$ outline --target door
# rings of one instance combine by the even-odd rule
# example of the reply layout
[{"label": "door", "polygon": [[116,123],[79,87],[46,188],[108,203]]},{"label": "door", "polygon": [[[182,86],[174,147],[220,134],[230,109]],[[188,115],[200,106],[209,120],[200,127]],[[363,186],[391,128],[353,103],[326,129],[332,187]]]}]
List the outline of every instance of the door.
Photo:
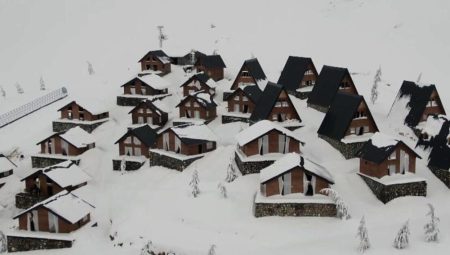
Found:
[{"label": "door", "polygon": [[177,153],[181,153],[181,142],[179,138],[175,136],[175,152]]},{"label": "door", "polygon": [[259,154],[262,155],[267,154],[269,152],[268,139],[268,135],[265,135],[261,137],[258,139]]},{"label": "door", "polygon": [[291,172],[289,172],[283,175],[283,195],[291,194],[291,182],[292,184]]},{"label": "door", "polygon": [[304,195],[307,196],[313,196],[314,194],[315,178],[316,177],[312,175],[305,172],[303,177],[304,181]]},{"label": "door", "polygon": [[151,117],[147,117],[147,123],[149,124],[153,124],[153,118]]},{"label": "door", "polygon": [[169,132],[168,134],[167,132],[163,134],[163,149],[167,151],[169,150]]},{"label": "door", "polygon": [[203,146],[204,145],[200,144],[198,146],[198,152],[199,154],[203,153]]},{"label": "door", "polygon": [[68,144],[65,140],[61,140],[62,150],[62,155],[68,155],[69,148]]},{"label": "door", "polygon": [[141,152],[141,148],[139,147],[134,147],[134,156],[141,156],[142,155]]},{"label": "door", "polygon": [[185,116],[186,118],[190,118],[190,115],[188,110],[185,110]]},{"label": "door", "polygon": [[194,113],[195,118],[200,118],[200,111],[196,110]]},{"label": "door", "polygon": [[395,169],[395,167],[396,169],[395,164],[392,164],[388,166],[389,175],[394,175],[396,173]]},{"label": "door", "polygon": [[243,113],[244,111],[244,113],[248,113],[248,110],[249,106],[248,105],[244,105]]},{"label": "door", "polygon": [[28,230],[33,231],[39,231],[38,213],[37,210],[33,210],[27,215],[28,219],[27,221],[28,223]]},{"label": "door", "polygon": [[403,174],[404,174],[409,171],[409,156],[405,151],[401,150],[400,153],[400,173]]},{"label": "door", "polygon": [[49,232],[54,233],[58,233],[59,231],[58,219],[56,215],[55,215],[49,211],[48,214]]},{"label": "door", "polygon": [[146,88],[141,86],[141,94],[143,95],[147,95],[147,93]]},{"label": "door", "polygon": [[132,95],[136,94],[136,88],[135,87],[131,87],[130,90],[130,94],[134,94]]},{"label": "door", "polygon": [[239,112],[239,104],[234,104],[234,112]]},{"label": "door", "polygon": [[283,153],[284,155],[285,151],[285,144],[286,136],[283,134],[279,134],[278,137],[278,151],[279,153]]},{"label": "door", "polygon": [[138,124],[143,124],[144,122],[144,117],[142,116],[138,116]]}]

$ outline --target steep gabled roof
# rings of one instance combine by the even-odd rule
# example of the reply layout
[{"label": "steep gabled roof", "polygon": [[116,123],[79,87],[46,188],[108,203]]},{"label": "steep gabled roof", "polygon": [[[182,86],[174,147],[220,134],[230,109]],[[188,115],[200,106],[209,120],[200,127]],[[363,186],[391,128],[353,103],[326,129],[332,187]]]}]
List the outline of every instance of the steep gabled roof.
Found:
[{"label": "steep gabled roof", "polygon": [[223,60],[220,55],[206,55],[202,56],[200,55],[195,65],[197,66],[199,64],[207,68],[226,68],[226,66]]},{"label": "steep gabled roof", "polygon": [[303,142],[291,131],[285,128],[274,122],[267,120],[262,120],[250,126],[242,131],[235,136],[239,146],[243,146],[248,143],[264,135],[273,130],[275,130],[303,144]]},{"label": "steep gabled roof", "polygon": [[277,83],[282,85],[289,91],[294,91],[299,88],[300,85],[305,73],[308,69],[308,65],[312,65],[315,72],[315,68],[311,58],[300,57],[294,56],[289,56],[285,65],[282,71]]},{"label": "steep gabled roof", "polygon": [[[273,108],[280,94],[284,89],[282,85],[270,82],[268,83],[259,99],[256,104],[255,108],[250,117],[250,121],[255,122],[262,120],[267,119]],[[286,100],[290,101],[289,95]],[[300,116],[298,121],[301,121]],[[289,103],[293,105],[292,102]],[[294,109],[296,111],[295,106]],[[297,114],[299,117],[298,113]]]},{"label": "steep gabled roof", "polygon": [[356,155],[361,158],[365,160],[379,164],[389,157],[397,147],[400,143],[403,145],[416,155],[419,159],[421,157],[411,148],[400,139],[393,137],[387,135],[379,132],[376,132],[371,138],[368,142],[364,144],[360,151],[358,151]]},{"label": "steep gabled roof", "polygon": [[37,143],[37,145],[50,138],[55,136],[59,136],[60,138],[73,145],[74,147],[79,148],[83,148],[91,144],[95,143],[95,137],[78,126],[76,126],[72,128],[63,132],[55,133],[54,133],[46,138]]},{"label": "steep gabled roof", "polygon": [[339,89],[339,87],[343,79],[347,75],[351,78],[350,74],[347,68],[334,67],[325,65],[322,69],[317,80],[316,84],[313,89],[308,98],[308,104],[318,105],[325,107],[329,107],[333,101],[334,98]]},{"label": "steep gabled roof", "polygon": [[161,116],[165,113],[168,113],[161,109],[150,100],[144,100],[146,101],[142,101],[132,109],[129,113],[129,114],[136,110],[142,108],[140,107],[145,107],[151,109],[151,111],[156,113],[160,116]]},{"label": "steep gabled roof", "polygon": [[210,88],[215,88],[217,85],[215,81],[206,74],[202,72],[201,72],[191,76],[188,80],[181,85],[179,86],[182,87],[183,87],[192,82],[194,79],[200,82]]},{"label": "steep gabled roof", "polygon": [[289,153],[277,160],[271,165],[265,168],[260,171],[260,183],[262,184],[287,172],[291,170],[296,167],[302,168],[306,171],[325,180],[331,184],[335,184],[332,175],[322,166],[314,162],[313,162],[297,153]]},{"label": "steep gabled roof", "polygon": [[125,134],[115,142],[115,144],[119,143],[121,140],[129,136],[130,135],[132,135],[136,137],[143,143],[147,146],[150,147],[154,145],[156,141],[157,133],[157,132],[147,125],[143,125],[143,126],[137,128],[131,129],[133,128],[129,128]]},{"label": "steep gabled roof", "polygon": [[170,83],[163,78],[158,75],[154,74],[145,74],[147,75],[133,77],[133,78],[122,85],[120,86],[123,87],[127,85],[132,82],[134,82],[138,80],[142,82],[142,85],[150,87],[156,90],[162,90],[166,89],[170,87]]},{"label": "steep gabled roof", "polygon": [[[401,98],[410,98],[407,106],[409,108],[409,112],[404,120],[405,124],[411,127],[415,127],[420,121],[427,104],[433,91],[437,91],[436,87],[433,84],[425,86],[421,86],[413,82],[409,81],[403,81],[402,85],[400,89],[394,104]],[[441,109],[445,115],[445,110],[442,106],[441,102],[439,102]]]},{"label": "steep gabled roof", "polygon": [[65,190],[62,191],[47,199],[34,205],[31,207],[21,212],[12,219],[15,219],[28,212],[39,207],[43,207],[67,221],[72,224],[76,223],[84,217],[88,215],[93,210],[94,206],[93,206],[84,200],[73,194]]},{"label": "steep gabled roof", "polygon": [[84,98],[86,99],[80,99],[74,100],[57,110],[61,111],[73,103],[74,103],[80,106],[86,111],[94,115],[96,115],[109,112],[104,103],[105,102],[102,102],[97,99],[93,98],[88,99]]},{"label": "steep gabled roof", "polygon": [[[212,132],[210,128],[203,124],[183,124],[185,125],[180,125],[173,127],[167,128],[173,131],[176,136],[185,144],[191,145],[196,144],[202,144],[208,142],[213,142],[217,141],[217,136]],[[166,129],[159,134],[165,133],[167,129]]]},{"label": "steep gabled roof", "polygon": [[164,51],[160,50],[153,50],[155,51],[150,51],[141,58],[138,62],[145,60],[143,59],[150,55],[157,57],[157,58],[160,62],[164,64],[169,63],[170,63],[170,58]]},{"label": "steep gabled roof", "polygon": [[318,134],[327,136],[336,140],[341,140],[345,135],[357,109],[360,104],[364,100],[362,96],[338,92],[334,98],[334,100],[324,118],[318,131]]},{"label": "steep gabled roof", "polygon": [[188,99],[192,98],[197,102],[203,107],[207,109],[214,108],[218,105],[213,101],[213,96],[208,93],[204,91],[198,91],[198,92],[191,94],[183,98],[180,102],[176,107],[178,107],[188,100]]},{"label": "steep gabled roof", "polygon": [[226,99],[227,100],[232,99],[232,97],[238,93],[240,91],[241,91],[255,104],[257,103],[262,93],[258,85],[250,85],[248,86],[241,86],[239,87],[230,94]]}]

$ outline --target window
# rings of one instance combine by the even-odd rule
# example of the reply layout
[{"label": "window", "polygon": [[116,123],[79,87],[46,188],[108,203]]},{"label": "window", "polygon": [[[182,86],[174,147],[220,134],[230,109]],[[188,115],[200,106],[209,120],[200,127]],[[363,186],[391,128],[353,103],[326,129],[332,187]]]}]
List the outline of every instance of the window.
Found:
[{"label": "window", "polygon": [[141,142],[138,138],[134,137],[133,138],[134,144],[137,145],[141,145]]},{"label": "window", "polygon": [[242,99],[244,101],[248,101],[248,98],[245,96],[243,96]]},{"label": "window", "polygon": [[235,96],[234,99],[235,101],[239,101],[240,100],[239,96]]},{"label": "window", "polygon": [[364,133],[368,133],[369,131],[369,126],[364,126]]},{"label": "window", "polygon": [[194,105],[195,107],[199,107],[199,104],[196,102],[194,102]]},{"label": "window", "polygon": [[356,134],[356,128],[352,127],[350,129],[350,134]]},{"label": "window", "polygon": [[249,77],[250,76],[248,71],[242,71],[242,76],[245,77]]},{"label": "window", "polygon": [[396,158],[396,151],[395,151],[389,156],[389,160],[395,160]]},{"label": "window", "polygon": [[141,107],[138,111],[138,113],[143,113],[144,111],[143,107],[142,109]]},{"label": "window", "polygon": [[282,103],[280,102],[276,102],[275,107],[281,107],[282,105]]},{"label": "window", "polygon": [[314,74],[312,70],[308,70],[303,74],[306,75],[313,75]]},{"label": "window", "polygon": [[282,101],[281,103],[282,107],[288,107],[289,106],[287,101]]},{"label": "window", "polygon": [[209,150],[213,149],[213,142],[207,142],[206,146],[207,150]]},{"label": "window", "polygon": [[132,139],[131,140],[131,136],[130,136],[125,139],[125,143],[126,143],[130,144]]}]

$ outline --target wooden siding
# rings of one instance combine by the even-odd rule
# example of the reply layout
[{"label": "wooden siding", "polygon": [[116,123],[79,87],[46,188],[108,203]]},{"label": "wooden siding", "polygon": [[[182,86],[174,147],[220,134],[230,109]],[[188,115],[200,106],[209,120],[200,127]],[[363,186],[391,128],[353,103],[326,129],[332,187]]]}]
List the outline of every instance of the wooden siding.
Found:
[{"label": "wooden siding", "polygon": [[[159,125],[161,126],[165,124],[168,120],[168,114],[164,112],[160,115],[157,111],[154,111],[148,107],[147,106],[146,104],[140,104],[137,108],[133,109],[132,114],[131,112],[132,118],[132,124],[142,124],[146,123],[155,125]],[[151,123],[149,122],[149,118],[151,119]],[[138,122],[141,118],[142,122]]]},{"label": "wooden siding", "polygon": [[124,93],[126,95],[156,95],[167,94],[169,90],[165,89],[160,90],[152,88],[151,85],[149,86],[140,80],[138,79],[134,79],[123,85]]},{"label": "wooden siding", "polygon": [[[238,107],[238,112],[242,113],[251,113],[254,111],[255,107],[255,103],[250,100],[241,89],[237,90],[237,91],[227,98],[228,110],[228,112],[236,112],[235,110],[236,108],[234,107]],[[244,109],[248,110],[245,112]]]},{"label": "wooden siding", "polygon": [[[151,149],[147,146],[141,141],[136,137],[130,134],[127,134],[129,135],[123,137],[119,142],[119,155],[140,156],[144,156],[148,158],[149,156],[149,149]],[[140,150],[140,154],[136,152]],[[127,141],[128,137],[131,140]],[[129,147],[128,151],[125,149]]]},{"label": "wooden siding", "polygon": [[[176,145],[176,139],[178,139],[177,135],[170,129],[165,130],[165,131],[158,135],[156,144],[156,148],[186,155],[196,155],[207,152],[212,151],[216,149],[216,142],[210,142],[211,147],[208,150],[207,143],[189,145],[184,143],[180,139],[180,146],[177,150]],[[164,146],[164,134],[167,134],[168,138],[168,143]]]},{"label": "wooden siding", "polygon": [[216,107],[214,107],[207,109],[204,107],[199,103],[192,97],[187,97],[184,101],[179,107],[179,116],[182,117],[190,118],[194,118],[196,117],[195,112],[199,111],[199,115],[198,115],[200,119],[208,120],[213,119],[217,116]]},{"label": "wooden siding", "polygon": [[[247,85],[251,85],[251,84],[255,85],[257,84],[255,79],[254,79],[249,72],[248,68],[244,65],[239,72],[234,81],[231,88],[232,90],[236,90],[242,82],[243,83]],[[244,75],[246,73],[249,75]]]},{"label": "wooden siding", "polygon": [[358,107],[357,111],[346,132],[346,136],[352,134],[361,135],[365,133],[374,133],[378,131],[378,129],[372,116],[367,106],[363,100]]},{"label": "wooden siding", "polygon": [[[40,143],[41,151],[42,154],[59,154],[69,156],[77,156],[83,153],[89,149],[88,147],[78,148],[67,142],[66,143],[68,144],[67,151],[64,151],[62,147],[62,143],[63,139],[59,136],[55,135]],[[54,144],[54,150],[50,150],[53,146],[50,146],[50,143]],[[95,144],[92,144],[91,148],[95,148]],[[47,152],[46,150],[47,147]]]},{"label": "wooden siding", "polygon": [[90,109],[85,109],[79,105],[75,102],[72,102],[72,103],[68,105],[61,109],[61,119],[74,119],[79,120],[92,121],[110,117],[108,112],[107,112],[99,114],[93,114],[88,110]]},{"label": "wooden siding", "polygon": [[200,91],[204,91],[210,94],[210,95],[214,95],[215,93],[215,88],[209,88],[209,86],[201,82],[196,79],[192,79],[191,82],[183,86],[183,96],[185,97],[196,92]]},{"label": "wooden siding", "polygon": [[[279,135],[283,133],[276,130],[272,130],[262,136],[268,135],[268,153],[279,153]],[[240,150],[247,156],[259,155],[260,154],[259,150],[258,141],[259,137],[240,147]],[[290,138],[289,143],[289,150],[284,153],[296,152],[299,153],[301,152],[300,147],[300,143],[296,140]]]},{"label": "wooden siding", "polygon": [[300,118],[292,102],[289,97],[287,92],[284,90],[282,90],[274,106],[273,107],[271,112],[268,117],[268,120],[275,121],[282,121],[286,120],[295,119],[300,120]]}]

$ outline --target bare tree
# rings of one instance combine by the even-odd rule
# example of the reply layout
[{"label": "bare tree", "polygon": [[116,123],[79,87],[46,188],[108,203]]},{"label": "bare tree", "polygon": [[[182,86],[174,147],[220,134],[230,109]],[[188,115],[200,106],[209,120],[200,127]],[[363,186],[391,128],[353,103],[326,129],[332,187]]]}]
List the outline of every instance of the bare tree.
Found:
[{"label": "bare tree", "polygon": [[438,224],[440,220],[435,214],[435,209],[433,205],[432,204],[428,204],[429,208],[429,211],[427,215],[430,216],[430,221],[424,226],[425,232],[425,237],[427,242],[437,242],[439,239],[439,235],[440,231],[438,225]]},{"label": "bare tree", "polygon": [[238,176],[237,172],[234,166],[233,165],[233,156],[230,160],[230,161],[227,168],[227,175],[225,181],[229,183],[234,181]]},{"label": "bare tree", "polygon": [[192,177],[192,178],[189,184],[192,188],[192,192],[191,192],[194,197],[196,197],[200,194],[200,190],[198,186],[199,184],[198,170],[194,170]]},{"label": "bare tree", "polygon": [[402,227],[397,234],[396,238],[394,240],[394,247],[398,249],[402,249],[406,248],[409,244],[409,237],[410,233],[409,228],[409,221],[406,221]]},{"label": "bare tree", "polygon": [[360,253],[364,253],[366,250],[370,248],[370,244],[368,235],[368,231],[366,227],[365,220],[364,216],[363,216],[360,222],[360,224],[358,228],[357,237],[358,237],[360,241],[359,245],[358,250]]},{"label": "bare tree", "polygon": [[223,198],[227,198],[227,190],[225,186],[223,185],[225,184],[219,183],[218,186],[218,188]]}]

